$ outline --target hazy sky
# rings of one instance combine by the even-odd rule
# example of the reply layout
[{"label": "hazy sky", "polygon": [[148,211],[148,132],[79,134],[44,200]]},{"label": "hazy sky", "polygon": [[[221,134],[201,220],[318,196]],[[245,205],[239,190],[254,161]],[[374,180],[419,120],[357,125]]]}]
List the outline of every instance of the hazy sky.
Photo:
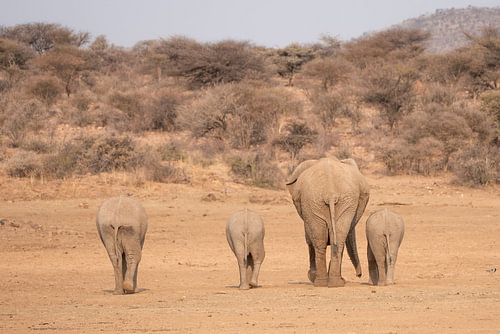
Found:
[{"label": "hazy sky", "polygon": [[244,1],[234,0],[129,0],[0,0],[0,25],[9,26],[21,23],[38,22],[58,23],[76,30],[90,32],[94,37],[103,33],[112,43],[122,46],[133,46],[137,41],[180,35],[191,37],[201,41],[216,41],[229,38],[241,40],[248,40],[256,44],[273,47],[284,46],[292,42],[316,42],[322,34],[330,34],[345,40],[359,36],[365,32],[376,30],[398,23],[403,20],[445,8],[462,8],[470,5],[491,7],[500,6],[500,0],[374,0],[370,1],[352,0],[248,0]]}]

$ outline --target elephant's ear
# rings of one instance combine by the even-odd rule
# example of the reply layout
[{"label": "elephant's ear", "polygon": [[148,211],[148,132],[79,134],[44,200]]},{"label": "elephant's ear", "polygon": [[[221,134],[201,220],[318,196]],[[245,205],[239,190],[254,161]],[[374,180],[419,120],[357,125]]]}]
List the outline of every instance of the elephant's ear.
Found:
[{"label": "elephant's ear", "polygon": [[306,160],[298,165],[293,172],[288,178],[286,181],[286,185],[290,185],[296,182],[299,176],[306,170],[318,162],[318,160]]}]

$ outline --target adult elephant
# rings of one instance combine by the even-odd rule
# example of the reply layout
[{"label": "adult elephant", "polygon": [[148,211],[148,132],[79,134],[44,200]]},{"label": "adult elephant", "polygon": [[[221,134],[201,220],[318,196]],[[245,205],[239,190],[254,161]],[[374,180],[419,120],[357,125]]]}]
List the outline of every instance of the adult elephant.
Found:
[{"label": "adult elephant", "polygon": [[[345,282],[341,275],[341,266],[343,250],[345,245],[358,277],[362,274],[356,243],[355,227],[365,210],[369,197],[369,189],[365,179],[352,159],[340,160],[333,158],[325,158],[318,160],[307,160],[298,165],[286,183],[298,213],[304,222],[305,236],[309,248],[310,268],[307,276],[315,286],[324,286],[335,287],[344,286]],[[327,245],[331,245],[331,258],[328,273],[326,267],[326,251]]]}]

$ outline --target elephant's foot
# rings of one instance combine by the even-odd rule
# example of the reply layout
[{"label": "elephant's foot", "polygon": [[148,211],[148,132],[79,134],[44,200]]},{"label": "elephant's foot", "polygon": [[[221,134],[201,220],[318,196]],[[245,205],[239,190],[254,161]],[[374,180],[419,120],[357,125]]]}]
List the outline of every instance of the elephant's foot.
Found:
[{"label": "elephant's foot", "polygon": [[328,281],[328,287],[343,287],[345,284],[345,280],[341,277],[330,277]]},{"label": "elephant's foot", "polygon": [[115,289],[113,292],[114,295],[123,295],[124,293],[123,289]]},{"label": "elephant's foot", "polygon": [[250,282],[249,284],[251,288],[256,288],[260,287],[257,282]]},{"label": "elephant's foot", "polygon": [[387,281],[379,281],[377,285],[381,286],[385,286],[392,285],[395,283],[392,281],[385,280]]},{"label": "elephant's foot", "polygon": [[328,279],[326,278],[316,278],[314,281],[314,286],[317,287],[324,287],[328,286]]},{"label": "elephant's foot", "polygon": [[248,290],[250,289],[250,285],[248,284],[240,284],[239,287],[240,290]]},{"label": "elephant's foot", "polygon": [[310,281],[310,282],[314,283],[316,278],[316,271],[310,270],[308,272],[308,277]]},{"label": "elephant's foot", "polygon": [[126,295],[127,294],[132,294],[136,291],[135,290],[132,283],[130,282],[124,282],[123,285],[123,289]]}]

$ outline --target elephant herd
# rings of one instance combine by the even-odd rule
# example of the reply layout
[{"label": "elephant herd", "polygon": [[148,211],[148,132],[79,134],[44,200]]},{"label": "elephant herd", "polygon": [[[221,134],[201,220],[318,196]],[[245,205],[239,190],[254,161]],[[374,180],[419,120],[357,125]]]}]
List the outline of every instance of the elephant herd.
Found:
[{"label": "elephant herd", "polygon": [[[289,191],[298,214],[304,222],[305,236],[309,251],[310,264],[308,274],[309,280],[316,286],[341,287],[346,283],[341,274],[341,265],[344,245],[359,278],[362,273],[357,250],[355,228],[365,209],[369,199],[369,187],[353,159],[339,160],[335,158],[323,158],[318,160],[307,160],[297,166],[286,182]],[[137,288],[137,272],[147,227],[147,217],[144,209],[138,201],[129,197],[117,197],[106,200],[99,209],[97,215],[97,229],[113,266],[115,278],[115,294],[134,293]],[[371,214],[366,223],[367,248],[369,275],[369,283],[376,285],[394,284],[394,271],[398,250],[404,235],[404,225],[402,216],[385,209]],[[265,256],[264,243],[264,222],[258,213],[246,209],[231,215],[226,226],[226,235],[229,246],[236,256],[239,268],[240,280],[239,289],[247,289],[258,286],[258,275]],[[329,244],[331,253],[328,269],[326,263],[326,251]]]}]

